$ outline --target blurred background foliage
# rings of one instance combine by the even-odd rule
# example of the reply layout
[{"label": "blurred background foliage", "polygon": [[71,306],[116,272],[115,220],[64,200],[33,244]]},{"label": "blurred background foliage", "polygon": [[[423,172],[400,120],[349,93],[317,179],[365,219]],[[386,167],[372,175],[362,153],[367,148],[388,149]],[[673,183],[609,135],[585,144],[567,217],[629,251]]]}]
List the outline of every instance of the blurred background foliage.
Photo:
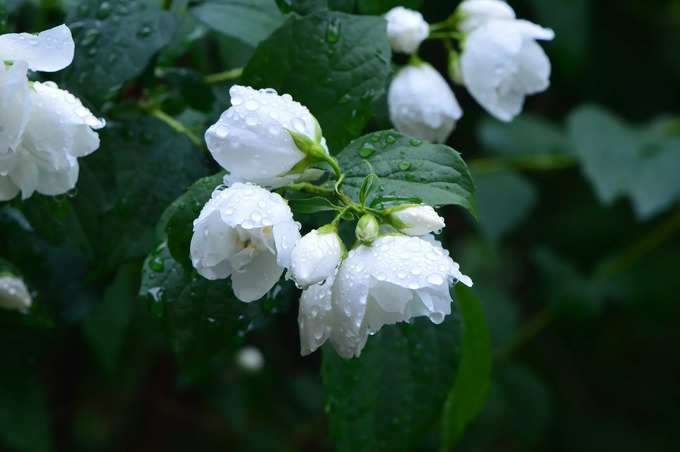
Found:
[{"label": "blurred background foliage", "polygon": [[[171,11],[161,11],[161,0],[3,0],[0,15],[2,32],[37,31],[65,21],[75,32],[77,55],[73,65],[54,79],[109,121],[99,151],[84,159],[77,191],[57,198],[38,196],[0,206],[0,255],[21,271],[37,301],[30,315],[0,312],[0,449],[21,451],[216,450],[332,450],[327,414],[334,400],[324,397],[320,352],[303,359],[298,352],[296,292],[280,287],[257,307],[260,323],[223,308],[207,293],[186,292],[185,301],[168,314],[153,296],[139,298],[141,263],[160,238],[156,224],[164,209],[200,177],[216,173],[219,168],[158,117],[161,111],[179,120],[198,135],[227,107],[226,83],[211,83],[204,76],[245,66],[262,40],[284,21],[284,13],[313,11],[322,3],[313,0],[173,1]],[[544,46],[553,64],[551,89],[528,100],[524,113],[508,125],[491,119],[462,89],[455,90],[465,114],[448,144],[462,152],[475,177],[479,222],[458,209],[446,209],[449,248],[466,273],[472,275],[488,321],[494,355],[492,384],[482,414],[470,424],[456,449],[463,451],[670,451],[680,445],[680,361],[677,357],[680,280],[677,276],[680,258],[680,0],[523,0],[510,2],[520,16],[555,29],[557,38]],[[431,24],[448,17],[456,3],[431,0],[327,0],[332,10],[378,15],[398,4],[420,9]],[[261,349],[265,362],[263,370],[252,373],[236,365],[235,352],[246,342]],[[353,129],[389,129],[383,95],[373,103],[373,116],[353,120]],[[420,54],[446,73],[446,54],[438,42],[425,42]],[[167,251],[158,249],[145,263],[169,278],[177,278],[163,269]],[[438,434],[433,430],[422,439],[421,450],[439,448]],[[401,330],[389,329],[376,340],[397,340]],[[219,319],[239,315],[244,321],[226,326]],[[193,321],[217,318],[212,329]],[[173,160],[162,158],[172,148]]]}]

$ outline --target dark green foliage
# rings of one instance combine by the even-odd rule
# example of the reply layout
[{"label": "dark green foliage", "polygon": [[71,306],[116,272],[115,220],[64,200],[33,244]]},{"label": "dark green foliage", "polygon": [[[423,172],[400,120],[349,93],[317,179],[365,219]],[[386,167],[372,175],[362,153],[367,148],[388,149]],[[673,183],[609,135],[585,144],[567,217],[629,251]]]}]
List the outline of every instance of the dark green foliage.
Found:
[{"label": "dark green foliage", "polygon": [[362,17],[336,12],[318,12],[302,17],[292,16],[267,39],[261,42],[243,72],[242,83],[259,88],[270,87],[282,93],[289,93],[298,101],[309,108],[321,125],[331,153],[337,153],[352,139],[358,137],[370,118],[373,100],[385,90],[385,80],[390,72],[390,51],[386,38],[386,23],[382,18]]},{"label": "dark green foliage", "polygon": [[384,131],[367,135],[355,140],[338,154],[338,161],[348,174],[344,183],[349,193],[356,197],[366,176],[372,172],[371,168],[379,178],[377,185],[368,199],[367,204],[380,206],[391,202],[408,203],[424,203],[435,206],[452,205],[460,205],[476,216],[474,197],[474,187],[469,170],[458,152],[446,146],[433,144],[401,134],[395,131]]},{"label": "dark green foliage", "polygon": [[385,327],[369,340],[360,357],[349,360],[341,359],[329,345],[324,346],[322,374],[327,393],[325,409],[330,418],[330,432],[338,450],[385,451],[393,450],[408,451],[421,446],[425,435],[430,432],[440,416],[447,390],[455,380],[457,362],[461,352],[460,340],[462,329],[457,315],[450,315],[442,325],[434,326],[427,319],[419,318],[411,324],[401,324]]}]

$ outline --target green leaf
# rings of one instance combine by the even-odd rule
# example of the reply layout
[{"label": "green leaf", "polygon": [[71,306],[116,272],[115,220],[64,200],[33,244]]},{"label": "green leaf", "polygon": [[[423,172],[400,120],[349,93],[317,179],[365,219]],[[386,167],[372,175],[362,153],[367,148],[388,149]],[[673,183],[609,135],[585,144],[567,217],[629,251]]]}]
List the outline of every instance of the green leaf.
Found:
[{"label": "green leaf", "polygon": [[622,195],[628,195],[631,199],[638,218],[647,219],[667,209],[680,199],[680,182],[677,176],[680,172],[680,137],[663,125],[671,123],[662,119],[654,122],[641,129],[633,128],[612,114],[596,106],[586,106],[578,109],[571,114],[568,121],[570,136],[582,164],[583,170],[587,178],[594,187],[598,197],[604,204],[609,204]]},{"label": "green leaf", "polygon": [[191,9],[190,13],[197,18],[211,27],[219,33],[241,40],[249,45],[256,46],[280,26],[284,19],[273,0],[213,0],[201,4]]},{"label": "green leaf", "polygon": [[170,41],[175,31],[177,19],[174,13],[160,10],[160,1],[156,7],[151,7],[149,3],[139,0],[112,0],[104,2],[97,0],[87,0],[78,7],[74,16],[69,18],[68,22],[74,37],[76,52],[73,63],[61,74],[65,87],[75,94],[99,106],[105,101],[115,96],[124,85],[143,71],[154,54]]},{"label": "green leaf", "polygon": [[120,355],[134,312],[139,284],[139,263],[129,263],[120,267],[112,284],[107,288],[101,301],[95,308],[84,320],[82,326],[84,336],[101,366],[108,372],[113,373],[118,366]]},{"label": "green leaf", "polygon": [[494,450],[498,444],[507,445],[508,449],[520,451],[534,450],[536,445],[546,434],[553,418],[554,409],[553,397],[547,384],[529,368],[511,362],[495,371],[494,380],[485,409],[475,422],[470,425],[459,446],[455,450],[470,451]]},{"label": "green leaf", "polygon": [[401,6],[415,10],[419,10],[424,0],[357,0],[359,10],[362,14],[379,15],[384,13],[397,6]]},{"label": "green leaf", "polygon": [[78,189],[83,196],[90,196],[100,190],[103,194],[102,205],[95,206],[101,213],[99,231],[92,231],[93,237],[100,237],[100,259],[111,268],[126,260],[144,257],[152,248],[155,240],[154,227],[167,205],[185,191],[193,181],[211,172],[204,152],[195,146],[183,135],[176,132],[159,120],[149,117],[137,117],[109,124],[102,136],[102,147],[84,162],[91,175],[89,183],[97,186],[79,184]]},{"label": "green leaf", "polygon": [[[123,262],[144,257],[153,247],[155,240],[154,228],[165,208],[193,182],[211,171],[205,152],[191,144],[187,138],[155,118],[133,116],[110,124],[100,132],[101,147],[88,157],[79,159],[80,173],[75,196],[52,199],[39,197],[19,205],[31,225],[40,233],[52,229],[52,233],[46,236],[54,243],[67,243],[91,245],[94,251],[94,257],[88,252],[94,277],[110,274]],[[53,215],[45,215],[40,207],[48,204]],[[88,241],[79,237],[83,230]]]},{"label": "green leaf", "polygon": [[328,9],[328,4],[327,0],[276,0],[276,2],[282,12],[285,13],[295,12],[302,15],[321,10]]},{"label": "green leaf", "polygon": [[519,157],[538,154],[567,154],[572,152],[567,134],[563,130],[552,123],[540,117],[527,114],[522,114],[510,123],[502,122],[492,118],[485,118],[478,129],[477,137],[485,152],[507,157]]},{"label": "green leaf", "polygon": [[37,365],[42,359],[48,344],[54,343],[54,338],[48,329],[13,325],[5,322],[7,311],[0,309],[0,355],[3,361],[0,377],[0,449],[4,450],[4,446],[11,450],[31,452],[47,452],[52,450],[50,426],[50,421],[45,391],[37,376],[39,370]]},{"label": "green leaf", "polygon": [[536,190],[529,180],[520,173],[510,170],[474,173],[475,189],[475,197],[479,215],[478,219],[480,227],[486,236],[493,241],[497,241],[506,233],[525,219],[536,202],[537,195]]},{"label": "green leaf", "polygon": [[27,200],[16,200],[12,203],[31,221],[32,226],[40,237],[52,245],[59,245],[65,243],[83,252],[86,256],[94,257],[94,250],[81,219],[69,198],[78,192],[76,191],[70,195],[54,196],[47,196],[36,193]]},{"label": "green leaf", "polygon": [[551,43],[550,50],[551,59],[556,60],[554,74],[560,73],[563,79],[578,78],[581,69],[588,61],[591,48],[589,44],[592,40],[592,11],[594,6],[590,0],[561,0],[549,2],[538,0],[530,0],[530,4],[535,14],[535,22],[547,25],[554,29],[556,36],[563,37]]},{"label": "green leaf", "polygon": [[192,266],[190,258],[190,244],[193,233],[193,222],[198,216],[205,203],[210,199],[214,190],[221,185],[225,172],[222,171],[214,175],[203,178],[191,185],[187,191],[173,202],[164,213],[160,223],[165,224],[164,231],[167,235],[168,249],[173,258],[188,269]]},{"label": "green leaf", "polygon": [[455,288],[456,298],[459,303],[465,331],[462,344],[462,354],[459,365],[457,378],[447,397],[442,416],[443,449],[448,450],[459,440],[463,433],[467,424],[481,412],[485,404],[491,380],[492,359],[490,335],[482,305],[472,290],[459,283]]},{"label": "green leaf", "polygon": [[560,313],[573,317],[591,317],[601,313],[607,295],[612,293],[612,287],[605,281],[600,281],[589,278],[580,273],[572,264],[546,248],[537,248],[531,255],[533,261],[539,271],[540,279],[540,287],[543,294],[542,298]]},{"label": "green leaf", "polygon": [[444,145],[427,143],[393,131],[383,131],[366,135],[350,143],[337,157],[339,165],[347,175],[344,183],[345,191],[356,200],[364,178],[368,175],[370,170],[363,160],[367,160],[379,178],[375,185],[377,186],[368,197],[368,204],[379,198],[387,199],[392,198],[409,199],[413,202],[422,202],[433,206],[460,205],[475,215],[474,185],[469,170],[458,152]]},{"label": "green leaf", "polygon": [[143,268],[140,295],[147,300],[151,312],[162,319],[164,329],[186,377],[194,379],[203,376],[217,358],[228,358],[230,352],[242,344],[247,333],[265,326],[271,317],[289,308],[288,293],[284,286],[276,285],[262,300],[246,303],[236,299],[231,288],[230,279],[210,281],[199,276],[193,270],[187,271],[171,257],[166,243],[162,242],[146,259]]},{"label": "green leaf", "polygon": [[411,451],[423,444],[425,436],[439,419],[447,391],[454,382],[460,350],[461,327],[456,315],[450,315],[442,325],[434,325],[425,318],[417,318],[413,323],[385,326],[375,336],[371,337],[359,358],[344,361],[327,343],[323,349],[322,377],[326,388],[326,410],[330,419],[330,432],[338,451]]},{"label": "green leaf", "polygon": [[311,214],[324,211],[332,211],[336,210],[335,206],[326,198],[315,196],[315,197],[296,199],[290,199],[288,202],[290,207],[294,213],[307,214]]},{"label": "green leaf", "polygon": [[338,12],[319,11],[303,17],[293,15],[267,39],[260,43],[242,76],[242,83],[260,88],[273,88],[282,93],[289,93],[297,101],[308,107],[319,122],[332,153],[336,153],[351,139],[359,136],[371,116],[373,99],[377,97],[384,91],[386,79],[390,72],[390,51],[386,36],[386,23],[383,18],[355,16]]}]

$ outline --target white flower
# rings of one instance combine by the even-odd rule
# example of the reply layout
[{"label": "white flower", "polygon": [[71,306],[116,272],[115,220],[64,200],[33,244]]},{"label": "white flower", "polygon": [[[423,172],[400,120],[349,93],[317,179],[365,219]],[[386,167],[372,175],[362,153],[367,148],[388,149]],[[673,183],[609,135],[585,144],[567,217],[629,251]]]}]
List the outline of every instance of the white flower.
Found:
[{"label": "white flower", "polygon": [[351,251],[340,267],[334,280],[329,278],[324,285],[312,286],[304,292],[301,300],[299,317],[302,354],[312,353],[328,337],[340,356],[347,358],[360,355],[368,336],[377,332],[383,325],[406,321],[418,316],[426,316],[434,323],[441,323],[450,312],[450,285],[459,281],[471,287],[473,281],[459,271],[459,266],[449,256],[439,243],[428,237],[424,238],[391,235],[378,238],[370,247],[362,245]]},{"label": "white flower", "polygon": [[223,279],[231,276],[235,296],[246,303],[261,298],[279,280],[284,268],[289,268],[291,251],[300,238],[299,224],[294,221],[291,211],[286,202],[281,196],[251,184],[236,183],[227,189],[214,191],[211,198],[204,206],[194,224],[194,231],[190,247],[190,252],[193,265],[202,276],[208,279]]},{"label": "white flower", "polygon": [[290,272],[297,285],[303,289],[326,280],[335,270],[342,260],[344,247],[337,233],[337,229],[333,226],[329,226],[316,230],[312,230],[298,241],[292,252]]},{"label": "white flower", "polygon": [[413,236],[420,236],[441,230],[445,225],[444,219],[438,215],[432,207],[427,205],[406,205],[394,209],[388,214],[389,222],[402,233]]},{"label": "white flower", "polygon": [[515,12],[506,2],[498,0],[464,0],[458,7],[456,11],[456,15],[458,19],[458,29],[464,33],[468,33],[477,28],[492,20],[511,20],[515,19]]},{"label": "white flower", "polygon": [[59,89],[53,82],[34,82],[29,92],[30,112],[22,137],[16,149],[0,157],[0,200],[12,199],[20,190],[24,199],[30,197],[34,191],[48,195],[55,195],[64,193],[74,187],[78,178],[79,169],[77,158],[90,154],[98,148],[100,143],[98,135],[93,129],[99,129],[105,126],[104,121],[93,116],[89,110],[83,106],[79,100],[67,91]]},{"label": "white flower", "polygon": [[398,6],[387,12],[384,16],[387,21],[387,34],[390,45],[394,51],[410,54],[415,53],[420,45],[429,35],[429,25],[424,19],[420,12]]},{"label": "white flower", "polygon": [[244,370],[248,372],[256,372],[262,369],[264,365],[264,358],[260,350],[255,347],[251,346],[246,346],[239,350],[236,356],[236,361],[239,366]]},{"label": "white flower", "polygon": [[402,133],[434,142],[445,142],[454,128],[457,120],[462,116],[462,111],[451,89],[446,81],[433,67],[426,63],[421,63],[416,65],[409,65],[398,72],[391,83],[388,92],[388,103],[390,118],[396,129]]},{"label": "white flower", "polygon": [[19,278],[10,274],[5,273],[0,275],[0,308],[15,310],[28,309],[32,303],[32,299],[30,294],[22,279]]},{"label": "white flower", "polygon": [[0,62],[5,61],[15,62],[20,61],[27,63],[28,68],[33,71],[52,72],[63,69],[72,63],[74,52],[74,44],[70,30],[65,24],[42,32],[35,35],[24,33],[0,35]]},{"label": "white flower", "polygon": [[545,53],[535,40],[551,40],[554,36],[553,31],[523,20],[492,20],[473,30],[465,39],[460,62],[463,82],[474,98],[490,113],[499,119],[508,121],[521,112],[525,96],[543,91],[549,87],[550,63]]},{"label": "white flower", "polygon": [[250,182],[271,188],[277,188],[296,181],[316,178],[323,174],[321,170],[311,169],[293,174],[286,174],[305,158],[305,154],[299,149],[288,131],[301,134],[320,144],[327,153],[327,148],[318,123],[306,107],[293,100],[289,94],[278,95],[274,89],[256,90],[250,87],[235,85],[230,88],[231,107],[224,112],[217,122],[206,131],[205,137],[208,148],[217,162],[230,173],[225,178],[225,183],[229,185],[235,182]]},{"label": "white flower", "polygon": [[[29,86],[26,74],[27,66],[25,62],[19,61],[4,65],[0,57],[0,176],[2,176],[3,165],[2,160],[16,149],[21,139],[28,117],[30,109],[29,96]],[[2,177],[0,177],[0,186],[2,183]],[[2,191],[0,187],[0,200]]]},{"label": "white flower", "polygon": [[30,111],[29,86],[26,74],[28,69],[36,71],[54,71],[62,69],[70,64],[73,58],[74,46],[70,31],[64,24],[35,35],[25,33],[0,35],[0,200],[8,200],[16,194],[16,186],[8,178],[10,160],[14,160],[13,154],[19,145]]}]

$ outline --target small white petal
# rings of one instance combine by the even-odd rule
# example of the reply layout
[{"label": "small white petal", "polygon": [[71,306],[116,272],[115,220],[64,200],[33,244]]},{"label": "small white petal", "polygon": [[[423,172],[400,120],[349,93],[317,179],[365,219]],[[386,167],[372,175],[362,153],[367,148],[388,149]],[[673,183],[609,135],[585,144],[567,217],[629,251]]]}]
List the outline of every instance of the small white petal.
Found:
[{"label": "small white petal", "polygon": [[321,283],[334,273],[342,258],[342,247],[340,239],[336,233],[321,233],[317,230],[312,230],[298,241],[292,253],[291,260],[290,274],[300,288],[306,288],[314,284]]},{"label": "small white petal", "polygon": [[277,261],[280,266],[286,268],[290,267],[290,264],[292,252],[300,238],[300,224],[296,222],[284,222],[274,225],[273,229],[274,239],[277,255]]},{"label": "small white petal", "polygon": [[424,19],[420,12],[398,6],[387,12],[384,16],[387,21],[387,34],[390,45],[394,51],[410,54],[415,53],[420,45],[429,35],[429,25]]},{"label": "small white petal", "polygon": [[264,358],[260,350],[255,347],[251,346],[246,346],[239,350],[236,357],[236,361],[239,366],[244,370],[250,372],[256,372],[262,369],[264,365]]},{"label": "small white petal", "polygon": [[[238,182],[251,182],[271,188],[277,188],[292,182],[311,177],[311,173],[284,175],[305,157],[297,147],[286,129],[305,135],[312,140],[316,139],[317,122],[307,108],[286,95],[279,96],[274,90],[256,90],[250,87],[235,85],[230,88],[232,106],[222,114],[217,122],[206,131],[205,138],[210,152],[217,162],[230,173],[225,179],[229,185]],[[321,144],[325,149],[325,140],[321,139]]]},{"label": "small white petal", "polygon": [[3,162],[3,158],[15,151],[20,141],[27,122],[30,109],[29,94],[29,85],[26,75],[27,67],[25,62],[16,62],[11,65],[5,65],[0,60],[0,175],[7,174],[8,170],[8,162]]},{"label": "small white petal", "polygon": [[334,275],[332,275],[322,284],[315,284],[304,290],[301,296],[298,317],[298,321],[300,333],[301,355],[304,356],[313,352],[321,346],[330,336],[335,324],[335,314],[332,308],[332,289],[334,282]]},{"label": "small white petal", "polygon": [[283,272],[283,268],[278,265],[274,254],[265,251],[257,254],[253,257],[249,264],[239,271],[235,271],[231,276],[234,293],[238,299],[245,302],[249,302],[257,300],[261,298],[274,286],[281,276]]},{"label": "small white petal", "polygon": [[454,128],[457,120],[462,116],[462,111],[451,89],[446,81],[433,67],[426,63],[416,65],[410,65],[400,70],[391,82],[388,92],[388,103],[390,118],[397,130],[408,135],[434,142],[445,142]]},{"label": "small white petal", "polygon": [[456,12],[460,19],[458,26],[459,30],[464,33],[468,33],[492,20],[511,20],[515,19],[515,12],[506,2],[498,0],[466,0],[459,5]]},{"label": "small white petal", "polygon": [[0,275],[0,308],[15,310],[28,309],[32,303],[32,299],[28,290],[22,279],[9,274]]},{"label": "small white petal", "polygon": [[25,61],[30,69],[34,71],[52,72],[61,70],[70,65],[73,59],[75,46],[70,30],[67,25],[62,25],[46,30],[35,35],[24,33],[15,33],[0,35],[0,60],[11,61]]},{"label": "small white petal", "polygon": [[17,185],[13,183],[9,177],[0,175],[0,201],[7,201],[15,197],[19,193],[19,189]]}]

